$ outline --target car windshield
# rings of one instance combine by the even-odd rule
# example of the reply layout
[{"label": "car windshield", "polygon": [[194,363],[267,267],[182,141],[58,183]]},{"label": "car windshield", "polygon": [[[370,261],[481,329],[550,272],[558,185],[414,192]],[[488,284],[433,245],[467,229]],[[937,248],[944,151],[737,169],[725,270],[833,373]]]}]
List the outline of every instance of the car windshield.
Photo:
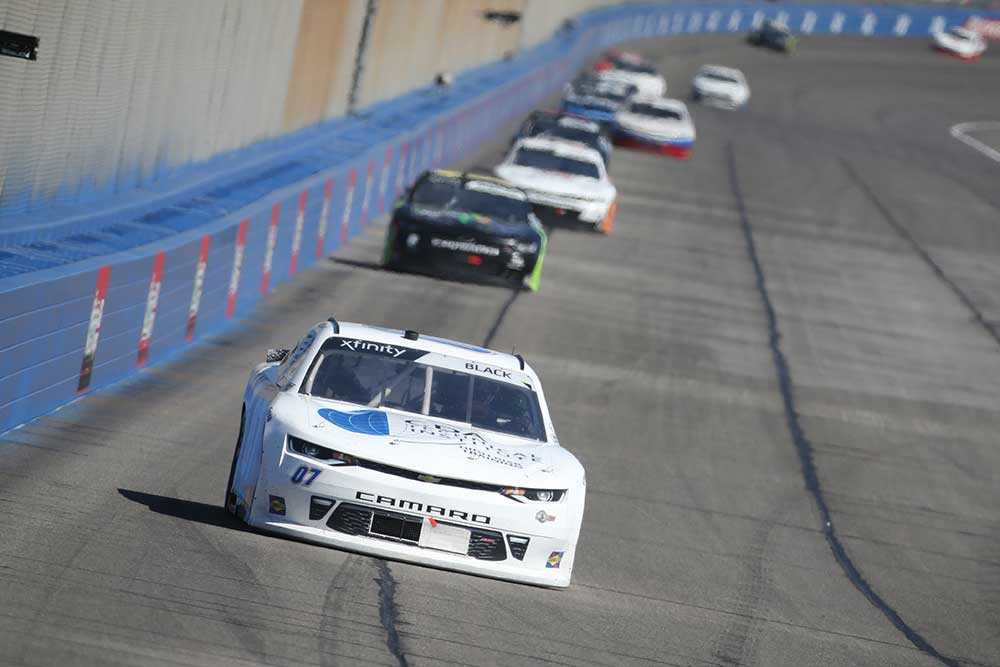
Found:
[{"label": "car windshield", "polygon": [[528,223],[529,206],[526,200],[509,196],[513,191],[508,187],[486,181],[471,179],[464,181],[455,177],[443,177],[432,174],[415,187],[410,200],[411,204],[420,207],[450,212],[474,214],[510,223]]},{"label": "car windshield", "polygon": [[658,74],[655,68],[649,65],[643,64],[632,63],[625,61],[619,61],[614,64],[615,69],[626,72],[642,74]]},{"label": "car windshield", "polygon": [[711,71],[706,71],[701,73],[702,77],[716,81],[731,83],[739,83],[739,80],[734,76]]},{"label": "car windshield", "polygon": [[557,138],[582,143],[593,148],[597,148],[600,144],[600,138],[598,134],[584,130],[562,126],[558,126],[547,131],[545,134]]},{"label": "car windshield", "polygon": [[[545,430],[537,394],[525,386],[421,363],[412,359],[397,358],[383,352],[363,351],[363,346],[355,345],[353,350],[334,346],[342,339],[334,338],[321,349],[303,386],[302,392],[316,397],[350,403],[369,408],[390,408],[406,412],[468,424],[477,428],[540,441],[546,441]],[[387,346],[372,343],[372,348],[383,349]]]},{"label": "car windshield", "polygon": [[682,120],[683,116],[679,111],[671,109],[659,108],[651,104],[645,103],[633,103],[630,108],[631,113],[658,118],[673,120]]},{"label": "car windshield", "polygon": [[951,36],[961,40],[967,40],[971,39],[970,35],[964,31],[960,29],[956,28],[952,28],[948,31]]},{"label": "car windshield", "polygon": [[529,148],[519,148],[513,161],[516,165],[535,168],[540,170],[556,172],[596,179],[600,179],[600,173],[596,164],[586,161],[558,155],[551,151]]},{"label": "car windshield", "polygon": [[627,98],[628,94],[626,90],[617,87],[603,86],[584,84],[576,87],[573,91],[577,96],[598,98],[612,102],[621,103]]}]

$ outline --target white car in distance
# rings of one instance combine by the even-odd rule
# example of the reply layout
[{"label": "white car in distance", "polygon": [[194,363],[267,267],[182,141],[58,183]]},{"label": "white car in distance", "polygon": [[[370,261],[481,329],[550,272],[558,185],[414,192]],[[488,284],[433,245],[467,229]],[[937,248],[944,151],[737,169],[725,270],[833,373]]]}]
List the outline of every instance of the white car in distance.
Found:
[{"label": "white car in distance", "polygon": [[932,42],[935,49],[943,53],[965,60],[976,60],[986,51],[986,41],[978,32],[962,27],[953,27],[947,30],[932,33]]},{"label": "white car in distance", "polygon": [[698,71],[692,81],[692,98],[701,103],[728,109],[734,109],[744,106],[750,98],[750,90],[744,74],[738,69],[715,65],[704,65]]},{"label": "white car in distance", "polygon": [[494,168],[495,174],[525,191],[535,209],[549,209],[560,215],[568,213],[575,214],[580,222],[606,234],[610,232],[616,207],[617,190],[608,177],[603,158],[598,151],[579,143],[564,141],[542,135],[517,141],[501,164]]}]

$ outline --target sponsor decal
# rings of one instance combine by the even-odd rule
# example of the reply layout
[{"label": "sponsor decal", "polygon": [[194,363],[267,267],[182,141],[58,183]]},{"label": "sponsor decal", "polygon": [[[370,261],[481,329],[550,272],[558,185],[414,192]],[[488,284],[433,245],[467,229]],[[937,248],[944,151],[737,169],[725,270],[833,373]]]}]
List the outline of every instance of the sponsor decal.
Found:
[{"label": "sponsor decal", "polygon": [[240,277],[244,254],[248,224],[248,219],[244,219],[240,224],[237,235],[230,281],[227,298],[226,317],[230,317],[234,315],[236,304]]},{"label": "sponsor decal", "polygon": [[389,436],[388,418],[385,413],[374,410],[362,410],[346,412],[330,409],[322,409],[318,411],[319,416],[344,430],[359,434],[378,436]]},{"label": "sponsor decal", "polygon": [[558,569],[560,567],[561,561],[564,556],[564,551],[552,551],[546,562],[546,568],[554,569]]},{"label": "sponsor decal", "polygon": [[333,184],[333,179],[327,179],[325,186],[322,207],[317,229],[317,236],[316,255],[317,259],[322,258],[324,254],[325,242],[325,237],[328,224],[328,220]]},{"label": "sponsor decal", "polygon": [[340,347],[357,352],[366,352],[386,355],[395,358],[412,359],[426,354],[424,351],[387,344],[379,343],[357,339],[346,339],[340,339]]},{"label": "sponsor decal", "polygon": [[375,166],[375,160],[370,160],[367,171],[360,218],[360,228],[364,229],[367,223],[368,212],[369,208],[370,194],[373,178]]},{"label": "sponsor decal", "polygon": [[198,263],[197,263],[191,299],[189,307],[188,322],[185,340],[189,342],[193,339],[194,335],[197,316],[199,310],[201,297],[203,292],[205,272],[206,274],[208,252],[210,243],[210,235],[205,235],[202,240],[200,250]]},{"label": "sponsor decal", "polygon": [[148,351],[153,329],[161,286],[166,253],[160,251],[154,258],[151,281],[148,291],[145,313],[141,330],[137,360],[137,368],[145,365],[148,359]]},{"label": "sponsor decal", "polygon": [[387,192],[390,168],[392,157],[392,148],[386,148],[383,166],[380,177],[378,196],[378,213],[381,214],[385,212],[385,203]]},{"label": "sponsor decal", "polygon": [[402,510],[412,511],[430,515],[435,514],[441,517],[459,519],[485,525],[491,524],[491,517],[466,511],[460,511],[439,506],[386,496],[368,492],[358,491],[356,495],[356,499],[364,502],[396,508]]},{"label": "sponsor decal", "polygon": [[991,40],[1000,40],[1000,19],[993,19],[973,16],[967,19],[964,24],[965,28],[972,30],[980,34],[983,38]]},{"label": "sponsor decal", "polygon": [[353,167],[350,172],[347,191],[345,196],[345,200],[341,224],[340,235],[340,242],[343,243],[347,240],[349,221],[353,206],[353,202],[356,179],[356,171]]},{"label": "sponsor decal", "polygon": [[408,145],[406,141],[402,141],[400,148],[399,161],[397,165],[396,174],[396,182],[394,192],[394,197],[399,195],[403,190],[406,184],[407,158],[407,151]]},{"label": "sponsor decal", "polygon": [[304,227],[304,216],[308,192],[307,190],[303,190],[300,195],[293,235],[291,253],[291,257],[289,267],[289,275],[293,275],[297,272],[298,258],[301,244],[303,225]]},{"label": "sponsor decal", "polygon": [[92,376],[93,364],[96,353],[111,269],[110,264],[99,268],[87,333],[79,378],[77,393],[81,394],[86,392],[89,388]]},{"label": "sponsor decal", "polygon": [[269,495],[269,511],[271,514],[282,515],[282,516],[286,514],[286,506],[284,498],[279,496]]},{"label": "sponsor decal", "polygon": [[262,276],[260,286],[260,292],[265,295],[269,289],[269,283],[272,266],[273,254],[277,240],[278,224],[280,216],[280,202],[276,202],[273,207],[266,244]]},{"label": "sponsor decal", "polygon": [[554,521],[558,518],[554,515],[547,514],[544,510],[540,510],[535,516],[536,520],[540,523],[544,523]]},{"label": "sponsor decal", "polygon": [[455,251],[479,254],[495,257],[500,255],[500,249],[495,247],[476,243],[472,241],[462,241],[451,239],[443,239],[432,236],[430,243],[432,247]]},{"label": "sponsor decal", "polygon": [[475,371],[481,373],[489,374],[498,377],[511,380],[512,378],[510,372],[506,370],[487,366],[472,362],[468,362],[464,365],[466,369]]}]

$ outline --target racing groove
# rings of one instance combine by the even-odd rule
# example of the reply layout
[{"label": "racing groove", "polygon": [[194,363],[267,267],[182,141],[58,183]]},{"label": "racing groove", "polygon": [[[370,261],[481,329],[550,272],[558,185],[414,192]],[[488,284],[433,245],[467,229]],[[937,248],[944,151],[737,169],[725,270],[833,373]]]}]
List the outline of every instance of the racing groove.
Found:
[{"label": "racing groove", "polygon": [[[1000,448],[1000,346],[991,334],[1000,319],[1000,195],[995,164],[949,137],[948,126],[991,117],[1000,107],[1000,59],[990,56],[971,66],[935,56],[922,41],[806,40],[794,58],[748,49],[735,37],[672,39],[638,46],[660,60],[676,95],[703,61],[742,66],[754,87],[750,110],[735,114],[696,107],[699,142],[689,164],[617,151],[611,170],[622,194],[611,238],[559,229],[553,235],[540,293],[522,294],[364,268],[378,258],[380,229],[358,240],[341,263],[331,262],[280,288],[246,325],[136,379],[3,436],[0,454],[0,664],[447,664],[940,665],[919,649],[851,583],[831,552],[792,437],[772,351],[779,344],[792,383],[790,392],[839,541],[871,589],[945,660],[970,665],[1000,665]],[[377,560],[241,530],[219,508],[237,428],[242,384],[266,347],[291,343],[310,323],[329,316],[419,330],[505,349],[516,345],[543,377],[561,439],[588,468],[588,505],[572,587],[556,592]],[[745,235],[747,220],[773,317],[765,309]]]}]

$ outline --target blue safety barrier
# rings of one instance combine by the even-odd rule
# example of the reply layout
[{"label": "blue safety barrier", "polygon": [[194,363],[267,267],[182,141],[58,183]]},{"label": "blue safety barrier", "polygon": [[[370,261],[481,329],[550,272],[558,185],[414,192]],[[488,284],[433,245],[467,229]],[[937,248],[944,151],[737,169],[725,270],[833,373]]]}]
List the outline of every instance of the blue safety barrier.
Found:
[{"label": "blue safety barrier", "polygon": [[566,82],[596,51],[627,40],[676,34],[744,32],[767,18],[782,20],[798,33],[892,36],[924,35],[978,15],[995,19],[997,15],[956,8],[743,2],[689,3],[617,6],[584,14],[543,44],[509,61],[494,63],[463,74],[446,90],[424,88],[366,110],[360,117],[326,123],[265,144],[221,156],[89,214],[56,210],[0,243],[0,291],[0,431],[5,431],[175,354],[203,336],[242,318],[274,287],[331,253],[392,207],[393,200],[425,169],[446,164],[472,152],[505,124],[527,113]]}]

